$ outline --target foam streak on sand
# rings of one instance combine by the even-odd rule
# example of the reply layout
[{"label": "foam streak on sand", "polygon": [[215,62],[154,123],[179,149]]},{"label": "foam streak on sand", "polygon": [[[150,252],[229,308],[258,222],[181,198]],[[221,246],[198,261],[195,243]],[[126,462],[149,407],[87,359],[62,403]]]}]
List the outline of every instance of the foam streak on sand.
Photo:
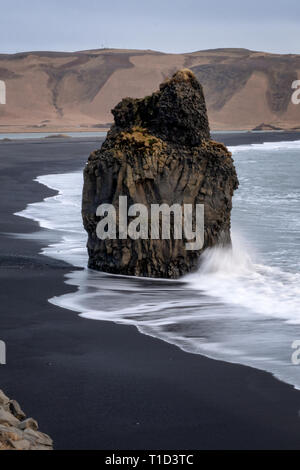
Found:
[{"label": "foam streak on sand", "polygon": [[[232,147],[241,185],[234,199],[233,224],[233,249],[214,248],[205,253],[198,271],[178,281],[159,280],[114,276],[85,269],[68,274],[66,282],[79,288],[77,292],[50,299],[52,303],[77,312],[86,318],[134,325],[143,333],[176,345],[185,351],[231,362],[239,363],[269,371],[282,380],[300,389],[300,370],[291,363],[293,341],[300,338],[300,265],[299,252],[300,230],[300,195],[298,183],[300,176],[299,152],[300,142],[280,143]],[[87,263],[86,236],[82,226],[80,210],[81,204],[82,174],[78,173],[48,175],[37,178],[39,182],[59,191],[58,195],[39,203],[30,205],[20,215],[36,220],[44,227],[59,236],[59,241],[44,248],[43,254],[67,261],[74,266],[85,268]]]}]

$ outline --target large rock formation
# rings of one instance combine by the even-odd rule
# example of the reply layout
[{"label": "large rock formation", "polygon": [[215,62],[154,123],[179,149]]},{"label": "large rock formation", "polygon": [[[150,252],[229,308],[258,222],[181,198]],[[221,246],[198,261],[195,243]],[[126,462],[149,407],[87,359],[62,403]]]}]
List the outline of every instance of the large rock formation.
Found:
[{"label": "large rock formation", "polygon": [[[126,98],[112,110],[115,121],[101,149],[91,154],[84,172],[84,183],[82,211],[84,226],[88,234],[89,267],[106,272],[149,277],[176,278],[196,268],[201,254],[204,249],[220,243],[230,243],[230,218],[233,192],[239,185],[231,155],[224,145],[210,140],[210,132],[205,101],[201,85],[191,71],[183,69],[162,84],[157,92],[142,99]],[[133,239],[112,239],[101,240],[97,237],[96,228],[100,218],[96,216],[97,207],[104,203],[114,204],[118,214],[119,196],[128,196],[128,204],[141,203],[150,208],[151,204],[194,204],[205,204],[205,228],[204,245],[200,250],[190,251],[186,249],[186,239],[174,240],[174,229],[171,231],[171,240]]]},{"label": "large rock formation", "polygon": [[53,443],[50,437],[38,431],[38,424],[33,418],[26,418],[25,414],[16,400],[10,400],[0,389],[0,450],[53,450]]}]

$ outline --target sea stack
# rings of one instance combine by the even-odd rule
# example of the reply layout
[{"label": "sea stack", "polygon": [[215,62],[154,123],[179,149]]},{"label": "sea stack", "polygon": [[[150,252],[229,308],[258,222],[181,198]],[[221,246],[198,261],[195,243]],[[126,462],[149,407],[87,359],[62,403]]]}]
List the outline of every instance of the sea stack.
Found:
[{"label": "sea stack", "polygon": [[[161,84],[158,91],[142,99],[124,98],[112,111],[115,122],[101,148],[91,154],[84,171],[84,184],[82,206],[83,223],[88,235],[89,268],[115,274],[163,278],[177,278],[198,268],[201,253],[207,248],[220,244],[231,244],[230,221],[233,192],[239,185],[231,154],[224,145],[211,140],[206,105],[202,87],[191,70],[183,69]],[[100,239],[96,231],[100,218],[96,214],[98,207],[103,204],[112,204],[118,214],[120,196],[127,196],[128,205],[141,204],[149,208],[149,219],[152,205],[204,205],[204,245],[198,250],[186,250],[186,238],[178,239],[174,235],[174,226],[171,225],[171,239],[152,239],[150,234],[142,239],[135,239],[130,238]],[[116,221],[118,234],[119,217]]]}]

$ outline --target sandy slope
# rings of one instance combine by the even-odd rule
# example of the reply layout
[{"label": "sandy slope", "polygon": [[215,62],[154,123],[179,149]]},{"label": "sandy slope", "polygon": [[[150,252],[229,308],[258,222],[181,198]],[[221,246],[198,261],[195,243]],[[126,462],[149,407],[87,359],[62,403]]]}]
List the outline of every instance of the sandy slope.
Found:
[{"label": "sandy slope", "polygon": [[0,80],[6,81],[7,93],[7,105],[0,105],[0,131],[55,130],[95,130],[112,121],[111,109],[124,96],[141,97],[154,91],[163,79],[181,67],[189,67],[196,73],[204,88],[208,106],[210,122],[213,129],[251,129],[263,123],[280,128],[291,129],[300,127],[300,106],[291,104],[292,82],[300,77],[300,55],[280,55],[249,51],[242,49],[220,49],[183,54],[165,54],[153,51],[125,50],[96,50],[71,53],[45,52],[31,52],[12,55],[0,55]]}]

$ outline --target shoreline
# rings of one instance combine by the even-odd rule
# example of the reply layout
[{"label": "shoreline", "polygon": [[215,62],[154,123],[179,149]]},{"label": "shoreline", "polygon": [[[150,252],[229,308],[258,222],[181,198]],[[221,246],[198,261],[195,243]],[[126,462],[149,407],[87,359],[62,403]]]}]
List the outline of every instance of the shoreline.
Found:
[{"label": "shoreline", "polygon": [[[165,342],[140,334],[136,328],[107,322],[86,320],[74,313],[54,306],[47,301],[50,297],[77,290],[64,283],[64,274],[77,269],[65,263],[37,254],[45,243],[34,239],[34,232],[40,230],[38,224],[31,220],[11,215],[32,203],[56,193],[33,181],[34,177],[44,174],[74,171],[83,167],[90,151],[100,146],[100,139],[89,139],[80,142],[69,139],[60,142],[42,140],[42,148],[34,142],[21,141],[0,145],[1,189],[1,242],[0,275],[3,288],[1,294],[0,337],[7,342],[7,365],[0,368],[0,388],[21,402],[28,413],[36,417],[42,429],[53,438],[55,449],[121,449],[233,449],[300,448],[299,438],[300,424],[298,413],[300,406],[300,392],[264,372],[239,365],[226,363],[187,353]],[[9,233],[33,233],[32,240],[12,238]],[[227,136],[226,146],[241,141],[240,135]]]},{"label": "shoreline", "polygon": [[[0,135],[10,134],[45,134],[63,134],[67,133],[78,134],[85,133],[94,134],[108,132],[113,124],[112,122],[97,126],[76,127],[68,126],[55,126],[51,127],[35,126],[0,125]],[[264,129],[266,130],[244,128],[242,129],[231,129],[221,128],[219,129],[215,128],[210,130],[212,134],[235,134],[239,133],[244,134],[270,134],[300,133],[300,128]]]},{"label": "shoreline", "polygon": [[[211,139],[223,143],[227,146],[231,146],[257,144],[272,142],[295,141],[300,140],[300,132],[296,131],[269,131],[265,132],[261,131],[248,132],[232,131],[219,131],[215,132],[211,132]],[[74,136],[64,135],[54,133],[48,137],[31,137],[11,139],[1,138],[1,132],[0,135],[0,144],[5,144],[10,145],[24,142],[31,143],[65,143],[69,141],[78,142],[78,141],[91,142],[91,141],[100,142],[104,141],[105,135],[101,135],[106,131],[87,132],[91,135],[87,136],[85,131],[77,132],[78,135]],[[36,133],[37,134],[48,134],[44,132]],[[24,133],[15,133],[19,135],[24,135]],[[35,133],[28,133],[29,136]]]}]

